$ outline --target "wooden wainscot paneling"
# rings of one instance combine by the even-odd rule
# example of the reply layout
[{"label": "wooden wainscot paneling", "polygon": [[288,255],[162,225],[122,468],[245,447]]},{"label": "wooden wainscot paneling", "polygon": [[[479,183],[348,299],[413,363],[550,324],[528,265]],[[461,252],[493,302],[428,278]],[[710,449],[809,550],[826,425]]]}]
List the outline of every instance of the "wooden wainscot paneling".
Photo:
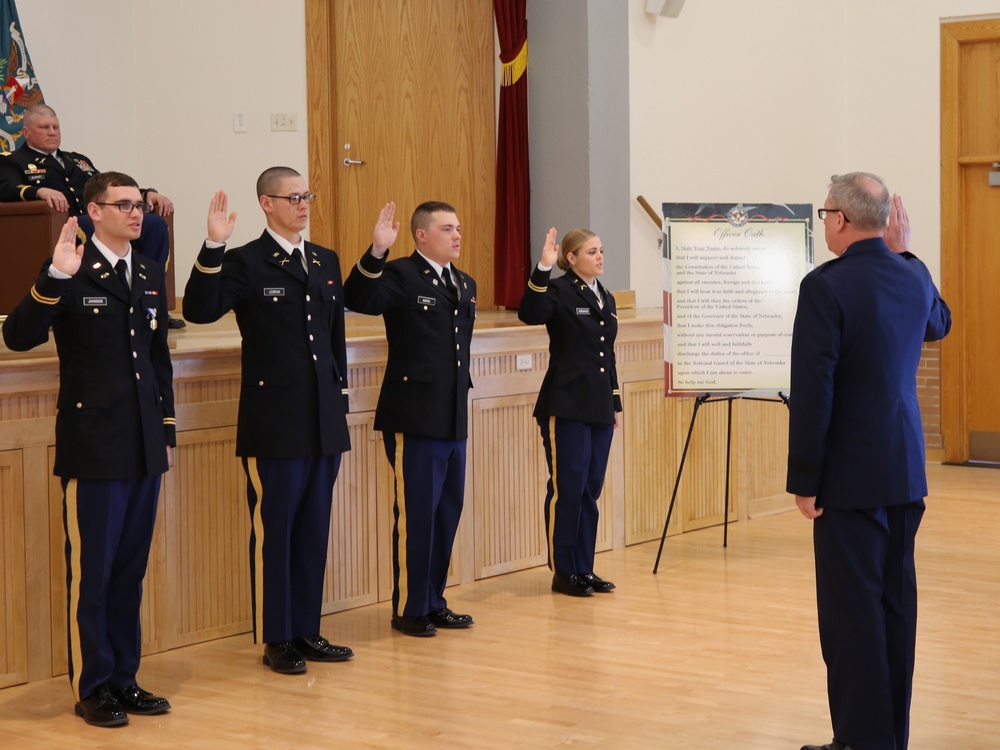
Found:
[{"label": "wooden wainscot paneling", "polygon": [[334,489],[330,536],[326,568],[323,604],[324,614],[377,602],[379,590],[378,525],[378,508],[377,475],[380,464],[387,465],[381,442],[372,439],[372,413],[350,414],[348,418],[352,449],[345,453]]},{"label": "wooden wainscot paneling", "polygon": [[[726,468],[727,402],[722,401],[703,405],[699,410],[677,499],[681,506],[684,532],[720,524],[724,522]],[[682,429],[686,435],[693,409],[693,400],[687,399],[685,404]],[[730,480],[730,520],[735,520],[736,494],[731,475]],[[732,463],[738,446],[734,434]]]},{"label": "wooden wainscot paneling", "polygon": [[535,393],[474,400],[470,416],[470,466],[474,467],[473,485],[470,499],[475,523],[475,575],[477,579],[546,564],[547,558],[543,512],[547,475],[544,451],[533,414]]},{"label": "wooden wainscot paneling", "polygon": [[[683,409],[681,400],[664,398],[662,380],[623,384],[622,389],[623,402],[625,525],[625,544],[630,545],[659,538],[665,520],[684,437],[679,429]],[[682,514],[675,508],[669,533],[683,532]]]},{"label": "wooden wainscot paneling", "polygon": [[[623,390],[625,405],[625,433],[626,545],[659,538],[662,532],[694,406],[694,400],[689,398],[664,398],[662,380],[626,384]],[[725,492],[725,458],[727,419],[727,404],[721,402],[704,404],[699,410],[680,484],[668,534],[692,530],[722,523]],[[730,520],[735,520],[736,490],[730,489]]]},{"label": "wooden wainscot paneling", "polygon": [[738,498],[738,517],[742,519],[759,517],[794,508],[794,497],[785,492],[788,436],[788,408],[784,403],[740,400],[734,409],[733,437],[736,460],[733,466],[733,486]]},{"label": "wooden wainscot paneling", "polygon": [[171,608],[167,628],[169,633],[168,648],[249,631],[252,627],[251,620],[249,557],[250,520],[246,496],[246,476],[239,458],[235,456],[236,427],[218,428],[178,432],[174,466],[166,475],[167,491],[159,506],[166,509],[165,523],[168,546],[165,568],[169,573],[166,584]]},{"label": "wooden wainscot paneling", "polygon": [[23,478],[20,451],[2,451],[0,455],[0,579],[3,583],[2,594],[0,598],[0,688],[28,681],[27,604],[26,588],[27,574],[25,552],[25,538]]}]

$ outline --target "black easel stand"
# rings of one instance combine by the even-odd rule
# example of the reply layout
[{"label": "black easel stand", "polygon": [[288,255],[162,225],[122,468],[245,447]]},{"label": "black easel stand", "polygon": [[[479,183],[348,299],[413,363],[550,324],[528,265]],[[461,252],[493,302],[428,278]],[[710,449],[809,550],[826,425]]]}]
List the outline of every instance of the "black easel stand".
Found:
[{"label": "black easel stand", "polygon": [[657,574],[667,532],[679,487],[697,415],[701,406],[706,403],[727,402],[727,430],[726,461],[723,547],[728,547],[728,515],[730,487],[731,440],[732,418],[732,402],[737,399],[782,403],[788,406],[788,397],[779,392],[777,398],[764,398],[744,396],[728,396],[712,398],[711,394],[705,394],[696,398],[693,411],[678,470],[666,518],[654,567],[652,573]]}]

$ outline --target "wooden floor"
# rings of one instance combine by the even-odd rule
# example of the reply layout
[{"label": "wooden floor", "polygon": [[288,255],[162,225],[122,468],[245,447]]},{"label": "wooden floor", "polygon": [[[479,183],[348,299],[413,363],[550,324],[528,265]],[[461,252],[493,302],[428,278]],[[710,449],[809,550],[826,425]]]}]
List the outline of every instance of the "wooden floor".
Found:
[{"label": "wooden floor", "polygon": [[[352,646],[357,656],[346,664],[311,664],[305,676],[279,676],[260,664],[261,651],[247,634],[144,658],[139,684],[169,697],[174,711],[158,717],[133,716],[127,728],[93,729],[75,717],[66,677],[0,690],[0,742],[4,748],[543,748],[792,749],[831,737],[817,635],[809,524],[795,512],[731,525],[728,549],[723,549],[721,527],[669,538],[658,575],[652,575],[655,542],[599,555],[597,572],[619,584],[618,592],[582,600],[551,594],[549,574],[539,568],[449,589],[450,606],[477,618],[473,630],[443,632],[431,639],[409,638],[389,631],[389,606],[375,605],[326,617],[322,629],[331,641]],[[972,750],[997,747],[1000,728],[1000,567],[998,561],[1000,470],[930,466],[931,494],[918,541],[921,611],[910,750]]]}]

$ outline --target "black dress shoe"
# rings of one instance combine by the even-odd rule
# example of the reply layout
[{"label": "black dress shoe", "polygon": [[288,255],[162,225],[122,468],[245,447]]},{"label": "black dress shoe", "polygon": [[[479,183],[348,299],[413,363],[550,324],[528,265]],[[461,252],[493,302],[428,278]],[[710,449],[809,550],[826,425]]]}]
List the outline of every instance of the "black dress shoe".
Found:
[{"label": "black dress shoe", "polygon": [[552,590],[556,592],[579,597],[587,597],[594,595],[594,589],[581,575],[575,574],[566,574],[554,573],[552,581]]},{"label": "black dress shoe", "polygon": [[806,745],[801,748],[801,750],[851,750],[851,748],[835,738],[831,743],[820,745]]},{"label": "black dress shoe", "polygon": [[307,669],[305,661],[293,643],[289,641],[275,644],[266,644],[263,656],[263,663],[276,673],[287,674],[293,674],[304,673]]},{"label": "black dress shoe", "polygon": [[458,629],[471,627],[474,623],[473,619],[470,615],[464,614],[456,614],[447,608],[429,614],[427,619],[437,628],[452,629]]},{"label": "black dress shoe", "polygon": [[320,635],[294,638],[293,645],[303,657],[308,660],[328,662],[336,662],[349,660],[355,655],[350,648],[331,644]]},{"label": "black dress shoe", "polygon": [[410,636],[422,637],[435,636],[437,631],[435,626],[428,617],[409,617],[393,615],[391,622],[392,628]]},{"label": "black dress shoe", "polygon": [[186,323],[183,319],[179,318],[174,318],[168,314],[167,323],[168,329],[180,329],[186,327]]},{"label": "black dress shoe", "polygon": [[130,714],[153,715],[169,711],[171,707],[168,701],[140,688],[137,684],[133,684],[123,689],[111,689],[112,695],[126,712]]},{"label": "black dress shoe", "polygon": [[591,586],[596,593],[605,593],[613,591],[616,587],[614,583],[605,580],[599,577],[595,574],[591,573],[592,574],[583,574],[580,576],[587,584]]},{"label": "black dress shoe", "polygon": [[75,708],[76,714],[82,717],[86,723],[94,726],[109,727],[126,725],[129,721],[128,717],[121,705],[113,696],[110,688],[106,685],[102,685],[89,697],[76,703]]}]

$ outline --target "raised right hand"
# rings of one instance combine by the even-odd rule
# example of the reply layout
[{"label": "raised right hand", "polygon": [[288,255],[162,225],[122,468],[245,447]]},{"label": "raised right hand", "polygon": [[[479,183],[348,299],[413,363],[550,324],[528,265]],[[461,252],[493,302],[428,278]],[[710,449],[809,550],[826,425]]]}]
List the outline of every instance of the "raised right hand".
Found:
[{"label": "raised right hand", "polygon": [[394,220],[395,208],[395,202],[388,202],[381,210],[373,231],[372,254],[375,258],[381,258],[385,256],[389,248],[396,240],[400,226],[400,222]]},{"label": "raised right hand", "polygon": [[213,242],[226,243],[232,234],[236,219],[236,212],[230,213],[227,219],[226,213],[228,209],[228,199],[226,193],[220,189],[213,197],[211,201],[208,216],[208,239]]},{"label": "raised right hand", "polygon": [[75,275],[81,267],[84,248],[82,244],[78,246],[76,242],[78,226],[78,218],[70,217],[63,226],[58,241],[54,248],[52,259],[52,266],[61,273],[71,276]]},{"label": "raised right hand", "polygon": [[559,247],[556,242],[557,234],[555,227],[552,227],[547,233],[540,260],[540,264],[549,267],[554,267],[557,263],[559,252]]}]

